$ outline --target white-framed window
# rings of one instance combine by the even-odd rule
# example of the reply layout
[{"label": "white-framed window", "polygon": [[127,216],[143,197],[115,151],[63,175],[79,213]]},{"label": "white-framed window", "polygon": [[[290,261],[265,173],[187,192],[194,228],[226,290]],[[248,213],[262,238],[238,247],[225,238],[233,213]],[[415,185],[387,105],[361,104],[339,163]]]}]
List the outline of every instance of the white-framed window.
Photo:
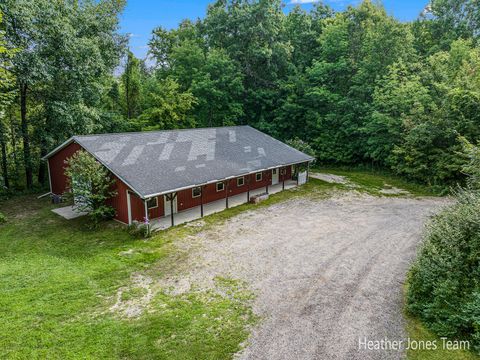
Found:
[{"label": "white-framed window", "polygon": [[219,182],[217,183],[216,184],[216,191],[219,192],[224,191],[225,185],[223,182]]},{"label": "white-framed window", "polygon": [[282,175],[286,175],[287,172],[286,168],[282,168],[280,174]]},{"label": "white-framed window", "polygon": [[192,198],[196,198],[201,196],[201,187],[196,187],[192,189]]},{"label": "white-framed window", "polygon": [[260,172],[258,173],[256,173],[256,181],[258,182],[262,180],[262,175],[264,175]]},{"label": "white-framed window", "polygon": [[147,208],[150,209],[157,208],[158,206],[158,199],[159,198],[156,197],[152,198],[148,200],[147,201]]},{"label": "white-framed window", "polygon": [[244,185],[245,184],[245,180],[244,177],[241,177],[237,178],[237,187],[240,187]]}]

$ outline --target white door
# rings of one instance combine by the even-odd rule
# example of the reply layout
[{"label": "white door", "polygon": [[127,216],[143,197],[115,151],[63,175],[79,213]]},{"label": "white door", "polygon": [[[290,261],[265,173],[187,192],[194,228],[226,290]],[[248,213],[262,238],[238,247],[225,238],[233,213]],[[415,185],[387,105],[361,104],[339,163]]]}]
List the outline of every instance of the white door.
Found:
[{"label": "white door", "polygon": [[273,169],[272,172],[272,185],[275,185],[279,183],[279,169]]},{"label": "white door", "polygon": [[[171,201],[167,200],[167,196],[165,194],[164,196],[164,212],[165,216],[171,215]],[[177,197],[176,195],[173,201],[173,212],[176,213],[177,213]]]}]

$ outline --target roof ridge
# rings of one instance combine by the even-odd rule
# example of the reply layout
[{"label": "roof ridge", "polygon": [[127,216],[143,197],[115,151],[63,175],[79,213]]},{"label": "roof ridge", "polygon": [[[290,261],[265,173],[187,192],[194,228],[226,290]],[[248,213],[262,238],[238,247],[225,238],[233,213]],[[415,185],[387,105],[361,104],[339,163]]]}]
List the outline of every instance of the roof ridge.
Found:
[{"label": "roof ridge", "polygon": [[224,129],[231,128],[248,127],[257,130],[249,125],[233,125],[231,126],[206,127],[193,128],[173,129],[158,130],[144,131],[122,132],[99,133],[95,134],[73,135],[72,138],[77,138],[97,136],[111,135],[115,135],[138,134],[146,134],[166,132],[183,131],[205,130],[210,129]]}]

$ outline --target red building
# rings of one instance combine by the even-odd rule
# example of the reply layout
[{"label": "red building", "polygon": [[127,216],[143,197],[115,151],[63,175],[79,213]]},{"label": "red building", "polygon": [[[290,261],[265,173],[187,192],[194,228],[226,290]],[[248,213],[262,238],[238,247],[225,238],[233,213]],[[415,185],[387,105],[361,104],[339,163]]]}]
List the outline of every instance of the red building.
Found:
[{"label": "red building", "polygon": [[171,215],[173,223],[173,214],[195,207],[200,207],[203,215],[203,205],[222,199],[228,204],[229,197],[263,188],[268,194],[268,187],[291,179],[300,165],[308,164],[313,158],[263,133],[248,126],[231,127],[111,134],[74,136],[45,156],[48,163],[51,193],[60,195],[67,191],[68,180],[65,174],[65,161],[78,151],[83,150],[89,153],[108,169],[115,181],[117,195],[109,201],[116,210],[116,219],[126,224]]}]

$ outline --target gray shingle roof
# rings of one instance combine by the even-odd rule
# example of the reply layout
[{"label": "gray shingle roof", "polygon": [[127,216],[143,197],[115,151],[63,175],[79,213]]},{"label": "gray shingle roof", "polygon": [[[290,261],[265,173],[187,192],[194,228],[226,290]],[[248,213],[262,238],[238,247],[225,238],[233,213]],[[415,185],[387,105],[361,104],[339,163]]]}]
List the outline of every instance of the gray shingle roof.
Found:
[{"label": "gray shingle roof", "polygon": [[228,127],[130,133],[76,136],[72,139],[93,155],[115,174],[128,184],[135,191],[144,198],[178,189],[220,180],[274,167],[313,160],[311,157],[249,126]]}]

